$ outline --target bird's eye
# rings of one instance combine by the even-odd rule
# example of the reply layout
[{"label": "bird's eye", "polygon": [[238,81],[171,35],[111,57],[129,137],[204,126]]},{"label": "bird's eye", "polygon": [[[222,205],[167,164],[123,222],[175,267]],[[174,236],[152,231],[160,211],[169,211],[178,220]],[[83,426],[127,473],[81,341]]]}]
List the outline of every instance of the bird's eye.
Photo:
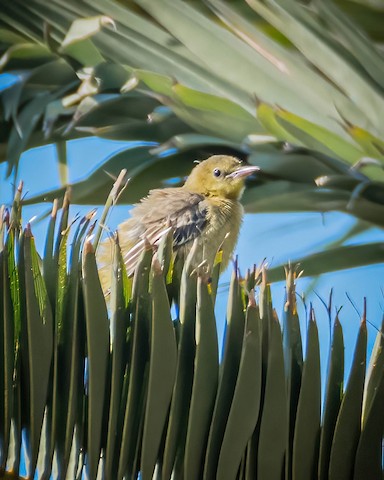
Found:
[{"label": "bird's eye", "polygon": [[215,177],[219,177],[221,175],[221,171],[220,170],[216,168],[216,169],[213,170],[213,174]]}]

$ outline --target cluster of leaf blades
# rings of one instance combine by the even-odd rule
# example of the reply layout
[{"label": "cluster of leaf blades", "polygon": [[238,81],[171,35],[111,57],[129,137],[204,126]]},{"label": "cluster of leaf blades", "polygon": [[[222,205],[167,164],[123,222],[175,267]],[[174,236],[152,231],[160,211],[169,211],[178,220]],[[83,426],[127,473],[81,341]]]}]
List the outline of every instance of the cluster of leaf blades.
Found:
[{"label": "cluster of leaf blades", "polygon": [[[117,241],[108,311],[99,280],[94,250],[90,239],[92,214],[73,225],[68,224],[69,201],[65,200],[60,216],[55,204],[51,217],[43,261],[37,254],[30,227],[20,230],[20,187],[10,216],[2,209],[0,265],[1,308],[0,349],[2,367],[0,371],[0,478],[18,478],[23,443],[27,459],[27,478],[33,478],[36,467],[40,478],[81,478],[85,470],[89,479],[96,479],[98,473],[109,478],[142,478],[227,479],[374,479],[382,479],[381,442],[384,427],[381,409],[384,398],[384,331],[379,331],[366,374],[366,319],[362,318],[348,383],[344,389],[344,356],[343,333],[337,315],[334,321],[327,374],[324,404],[322,409],[319,343],[314,311],[310,312],[307,326],[305,359],[296,305],[294,272],[288,271],[286,301],[281,326],[272,305],[271,292],[264,273],[250,271],[243,281],[234,270],[228,296],[225,340],[220,361],[214,306],[220,264],[216,265],[211,279],[202,271],[192,270],[193,249],[183,268],[179,288],[169,284],[171,262],[170,237],[163,242],[156,257],[149,247],[143,254],[132,280],[125,273]],[[176,318],[172,318],[170,305],[173,299],[177,303]],[[71,249],[67,238],[72,230]]]}]

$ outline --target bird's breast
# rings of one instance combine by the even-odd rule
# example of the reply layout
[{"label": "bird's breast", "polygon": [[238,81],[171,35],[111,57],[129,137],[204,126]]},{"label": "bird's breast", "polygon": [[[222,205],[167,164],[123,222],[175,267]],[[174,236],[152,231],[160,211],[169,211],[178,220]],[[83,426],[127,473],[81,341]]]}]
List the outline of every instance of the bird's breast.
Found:
[{"label": "bird's breast", "polygon": [[226,268],[235,248],[239,233],[243,215],[243,208],[239,202],[235,201],[221,199],[210,201],[207,214],[208,218],[207,225],[202,236],[202,248],[205,252],[207,262],[213,263],[217,250],[223,245],[222,265],[222,269]]}]

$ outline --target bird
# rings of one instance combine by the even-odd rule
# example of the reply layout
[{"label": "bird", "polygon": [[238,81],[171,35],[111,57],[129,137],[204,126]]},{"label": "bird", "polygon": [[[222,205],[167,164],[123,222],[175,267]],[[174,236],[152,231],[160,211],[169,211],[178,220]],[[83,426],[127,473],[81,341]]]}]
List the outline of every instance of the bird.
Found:
[{"label": "bird", "polygon": [[[134,205],[129,219],[118,225],[117,231],[123,259],[128,275],[132,275],[142,252],[148,243],[155,248],[171,229],[173,233],[173,249],[178,259],[184,261],[193,244],[197,243],[194,259],[197,265],[202,262],[209,266],[213,265],[218,249],[222,246],[221,268],[225,269],[233,253],[238,238],[243,216],[243,208],[240,202],[245,186],[245,179],[260,169],[256,166],[245,164],[236,157],[225,155],[215,155],[197,163],[181,187],[166,188],[150,190],[147,196]],[[104,293],[108,292],[111,279],[112,250],[111,240],[102,242],[98,257],[100,277]]]}]

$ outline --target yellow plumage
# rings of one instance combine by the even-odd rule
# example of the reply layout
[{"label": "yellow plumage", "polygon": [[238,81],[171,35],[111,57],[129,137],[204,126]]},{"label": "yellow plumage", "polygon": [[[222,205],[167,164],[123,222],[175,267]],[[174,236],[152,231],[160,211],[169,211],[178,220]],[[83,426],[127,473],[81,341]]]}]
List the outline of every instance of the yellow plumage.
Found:
[{"label": "yellow plumage", "polygon": [[[155,247],[169,230],[173,229],[173,246],[178,258],[184,259],[197,238],[196,265],[205,260],[210,267],[213,263],[217,250],[224,242],[222,260],[223,269],[227,266],[237,241],[243,214],[243,209],[239,201],[243,191],[245,178],[259,169],[242,163],[237,158],[221,155],[216,155],[196,165],[182,187],[153,190],[132,209],[130,218],[118,226],[119,240],[128,274],[132,274],[142,251],[146,240]],[[110,284],[112,256],[112,241],[106,240],[102,244],[98,254],[99,270],[104,292],[108,291]]]}]

